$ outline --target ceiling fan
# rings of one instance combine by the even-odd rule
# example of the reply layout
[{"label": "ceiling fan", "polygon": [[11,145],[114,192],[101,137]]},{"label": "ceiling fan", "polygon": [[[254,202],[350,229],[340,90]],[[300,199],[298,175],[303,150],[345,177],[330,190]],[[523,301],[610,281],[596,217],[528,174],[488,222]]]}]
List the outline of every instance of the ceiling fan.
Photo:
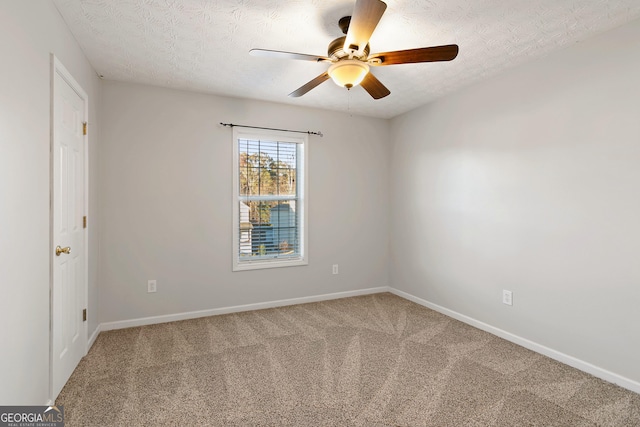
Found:
[{"label": "ceiling fan", "polygon": [[375,99],[380,99],[390,94],[389,89],[382,84],[370,71],[370,66],[382,66],[398,64],[444,61],[452,60],[457,56],[459,48],[456,44],[370,54],[369,40],[386,9],[387,5],[382,0],[357,0],[352,15],[341,18],[338,24],[345,35],[334,40],[329,44],[327,57],[321,56],[262,49],[253,49],[249,51],[252,56],[261,56],[331,63],[328,70],[289,94],[290,97],[300,97],[331,77],[337,85],[350,89],[355,86],[360,85]]}]

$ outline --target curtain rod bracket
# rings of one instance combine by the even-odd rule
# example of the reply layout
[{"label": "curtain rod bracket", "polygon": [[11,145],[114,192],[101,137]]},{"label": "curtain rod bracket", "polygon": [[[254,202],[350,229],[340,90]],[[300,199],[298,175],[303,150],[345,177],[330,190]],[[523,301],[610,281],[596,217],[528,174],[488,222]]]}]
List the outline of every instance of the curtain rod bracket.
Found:
[{"label": "curtain rod bracket", "polygon": [[294,130],[282,129],[263,127],[252,126],[235,124],[231,123],[226,123],[220,122],[220,125],[227,127],[239,127],[257,129],[268,130],[279,131],[299,133],[303,133],[311,135],[315,135],[323,137],[322,132],[318,131],[319,132],[311,131],[302,131]]}]

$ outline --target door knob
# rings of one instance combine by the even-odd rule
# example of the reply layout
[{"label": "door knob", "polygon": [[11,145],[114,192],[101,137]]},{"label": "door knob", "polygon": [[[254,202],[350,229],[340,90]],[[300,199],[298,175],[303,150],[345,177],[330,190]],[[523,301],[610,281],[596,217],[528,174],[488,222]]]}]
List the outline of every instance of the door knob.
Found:
[{"label": "door knob", "polygon": [[56,256],[60,256],[62,253],[69,254],[71,249],[70,247],[61,248],[60,246],[57,246],[55,251],[56,255]]}]

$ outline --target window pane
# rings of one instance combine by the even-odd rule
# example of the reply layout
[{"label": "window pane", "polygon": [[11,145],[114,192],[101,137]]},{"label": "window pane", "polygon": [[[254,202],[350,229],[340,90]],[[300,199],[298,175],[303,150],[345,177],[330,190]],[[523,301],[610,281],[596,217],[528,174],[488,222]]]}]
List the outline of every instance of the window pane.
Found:
[{"label": "window pane", "polygon": [[239,254],[241,259],[248,260],[262,258],[283,258],[299,256],[298,216],[296,210],[296,200],[287,201],[250,201],[240,202],[240,241]]},{"label": "window pane", "polygon": [[297,143],[266,141],[259,141],[239,139],[239,195],[244,196],[296,195],[297,163]]}]

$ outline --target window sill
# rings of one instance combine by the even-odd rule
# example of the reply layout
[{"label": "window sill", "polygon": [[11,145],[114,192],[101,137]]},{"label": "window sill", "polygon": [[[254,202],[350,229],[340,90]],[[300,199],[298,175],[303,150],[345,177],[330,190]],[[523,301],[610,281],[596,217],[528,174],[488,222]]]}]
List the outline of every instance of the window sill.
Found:
[{"label": "window sill", "polygon": [[290,267],[309,265],[306,258],[301,259],[285,260],[269,261],[241,262],[234,262],[233,271],[241,271],[254,270],[275,268]]}]

